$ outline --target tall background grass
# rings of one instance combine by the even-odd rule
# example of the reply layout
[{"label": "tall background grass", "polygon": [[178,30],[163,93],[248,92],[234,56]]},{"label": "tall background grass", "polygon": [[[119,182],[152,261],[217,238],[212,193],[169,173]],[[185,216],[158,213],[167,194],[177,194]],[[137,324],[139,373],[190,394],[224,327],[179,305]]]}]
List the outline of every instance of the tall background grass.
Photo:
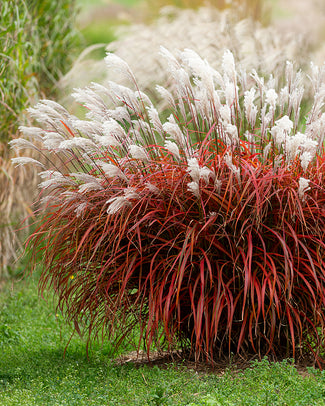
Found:
[{"label": "tall background grass", "polygon": [[0,277],[6,275],[12,259],[16,257],[17,245],[19,241],[18,234],[14,232],[20,220],[30,213],[30,208],[37,189],[35,171],[31,169],[26,171],[14,171],[9,161],[12,154],[7,145],[8,141],[17,136],[18,126],[26,121],[25,110],[28,106],[34,103],[41,97],[53,95],[55,91],[55,85],[57,81],[70,67],[79,39],[75,26],[76,10],[76,2],[72,0],[60,0],[56,1],[46,0],[3,0],[0,5],[0,48],[1,52],[0,63],[0,233]]},{"label": "tall background grass", "polygon": [[[0,140],[4,144],[16,133],[23,109],[43,93],[49,94],[54,90],[54,86],[59,77],[66,71],[72,62],[78,38],[74,23],[76,15],[76,6],[74,0],[60,0],[55,2],[48,0],[33,0],[26,2],[22,0],[4,0],[0,5],[1,24],[0,33],[0,46],[2,54],[0,90],[2,103],[0,126]],[[8,151],[3,144],[3,153]]]}]

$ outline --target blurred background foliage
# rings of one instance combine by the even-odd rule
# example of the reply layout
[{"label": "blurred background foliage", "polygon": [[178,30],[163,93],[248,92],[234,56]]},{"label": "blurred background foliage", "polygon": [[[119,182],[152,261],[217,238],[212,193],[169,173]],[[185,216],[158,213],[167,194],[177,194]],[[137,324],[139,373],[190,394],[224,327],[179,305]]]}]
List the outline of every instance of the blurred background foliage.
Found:
[{"label": "blurred background foliage", "polygon": [[[151,20],[158,16],[161,8],[170,5],[185,8],[194,8],[204,5],[210,5],[221,9],[240,6],[245,14],[255,18],[265,18],[264,7],[266,3],[261,0],[212,0],[208,1],[196,0],[92,0],[3,0],[0,5],[0,47],[1,51],[0,74],[0,101],[1,105],[0,136],[0,156],[6,156],[7,152],[6,143],[16,132],[18,126],[22,119],[21,113],[29,105],[34,103],[38,97],[48,96],[53,94],[57,80],[66,72],[82,49],[92,44],[103,43],[107,44],[117,38],[116,28],[120,25]],[[103,51],[97,55],[102,58]]]},{"label": "blurred background foliage", "polygon": [[25,110],[29,106],[34,104],[39,98],[54,96],[57,81],[70,67],[81,45],[81,37],[76,27],[77,5],[75,0],[2,0],[0,4],[0,278],[8,274],[12,260],[18,257],[16,253],[20,240],[26,233],[19,233],[15,231],[20,221],[31,212],[31,205],[37,192],[37,177],[34,169],[22,170],[13,168],[10,161],[12,154],[8,146],[8,141],[17,136],[19,125],[24,124],[26,120]]},{"label": "blurred background foliage", "polygon": [[66,72],[73,60],[76,51],[76,47],[80,41],[75,22],[77,11],[76,2],[72,0],[60,0],[56,1],[48,0],[3,0],[0,5],[0,42],[1,56],[0,79],[1,113],[0,126],[1,156],[5,156],[7,152],[6,143],[16,132],[21,119],[21,112],[41,95],[49,95],[53,90],[56,82],[61,75]]},{"label": "blurred background foliage", "polygon": [[[270,4],[269,0],[165,0],[96,0],[92,1],[86,0],[77,0],[80,11],[78,21],[78,25],[83,36],[84,44],[88,46],[99,43],[108,43],[117,39],[118,35],[116,30],[119,26],[136,22],[137,23],[141,22],[152,23],[159,16],[162,9],[169,6],[186,9],[187,8],[198,8],[203,6],[207,6],[223,10],[233,8],[240,11],[241,17],[249,17],[266,23],[270,20],[271,14]],[[98,53],[97,56],[102,57],[102,53]]]}]

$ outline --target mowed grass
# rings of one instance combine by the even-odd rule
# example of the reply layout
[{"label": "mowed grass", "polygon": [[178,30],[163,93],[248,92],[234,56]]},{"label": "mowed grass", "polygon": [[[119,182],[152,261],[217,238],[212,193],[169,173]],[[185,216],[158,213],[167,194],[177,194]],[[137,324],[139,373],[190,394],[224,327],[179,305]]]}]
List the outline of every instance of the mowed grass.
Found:
[{"label": "mowed grass", "polygon": [[[137,365],[131,362],[122,365],[117,362],[118,354],[114,352],[114,347],[107,341],[102,345],[93,343],[87,359],[86,344],[78,335],[73,336],[65,354],[64,352],[73,330],[67,326],[61,314],[56,314],[52,300],[47,303],[37,295],[37,275],[23,280],[7,283],[2,287],[0,299],[0,405],[6,406],[17,405],[124,405],[278,405],[325,405],[325,372],[309,368],[304,376],[300,375],[291,362],[269,363],[267,359],[252,363],[251,367],[241,372],[237,370],[235,365],[218,374],[209,372],[198,372],[181,363],[170,363],[166,365]],[[132,348],[125,345],[123,352],[128,353]]]}]

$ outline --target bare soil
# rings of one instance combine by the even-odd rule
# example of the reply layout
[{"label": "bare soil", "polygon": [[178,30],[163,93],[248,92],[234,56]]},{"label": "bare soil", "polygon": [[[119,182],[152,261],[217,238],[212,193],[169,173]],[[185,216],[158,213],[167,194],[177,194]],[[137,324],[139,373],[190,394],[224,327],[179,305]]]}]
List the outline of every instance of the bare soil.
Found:
[{"label": "bare soil", "polygon": [[[203,375],[208,374],[215,374],[216,376],[220,376],[224,375],[225,371],[230,369],[234,373],[238,373],[252,367],[252,361],[258,360],[258,356],[256,355],[247,356],[247,358],[237,355],[230,359],[226,357],[217,361],[212,364],[207,362],[197,361],[190,359],[178,352],[169,353],[165,352],[151,352],[149,355],[149,360],[147,353],[143,351],[137,352],[138,351],[133,351],[115,359],[115,364],[117,365],[132,364],[139,368],[144,365],[153,366],[157,365],[162,368],[167,368],[172,365],[176,368],[185,368],[196,372]],[[297,360],[295,366],[299,374],[305,376],[309,375],[307,367],[313,367],[318,368],[314,361],[310,358],[305,357]],[[276,359],[272,357],[268,357],[271,362],[282,361],[282,359]]]}]

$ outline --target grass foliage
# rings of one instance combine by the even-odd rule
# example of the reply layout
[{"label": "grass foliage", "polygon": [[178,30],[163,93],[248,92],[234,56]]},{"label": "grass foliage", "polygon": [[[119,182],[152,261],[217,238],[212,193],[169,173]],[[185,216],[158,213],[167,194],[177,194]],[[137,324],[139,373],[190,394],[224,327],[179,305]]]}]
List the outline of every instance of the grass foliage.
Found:
[{"label": "grass foliage", "polygon": [[15,258],[22,238],[27,233],[15,233],[14,229],[19,227],[19,222],[31,212],[31,207],[37,188],[36,171],[32,168],[27,171],[15,171],[10,161],[13,154],[8,147],[8,140],[16,138],[19,124],[27,121],[23,111],[45,94],[49,95],[53,91],[56,81],[69,67],[75,47],[77,38],[74,22],[76,13],[74,1],[66,0],[53,1],[49,0],[32,0],[28,1],[20,0],[2,0],[0,4],[0,47],[1,53],[0,76],[0,279],[8,277],[10,265]]},{"label": "grass foliage", "polygon": [[[301,117],[301,103],[304,93],[302,73],[295,73],[292,63],[287,63],[283,77],[264,79],[254,71],[250,75],[236,70],[233,55],[228,51],[224,54],[221,73],[213,69],[193,51],[185,50],[176,57],[162,49],[174,86],[171,91],[160,86],[158,90],[168,107],[160,116],[168,117],[164,124],[149,98],[137,88],[136,81],[128,65],[115,55],[109,54],[106,59],[108,66],[124,73],[130,79],[130,88],[110,82],[108,87],[95,84],[88,88],[76,90],[74,97],[88,109],[86,121],[70,115],[63,107],[52,101],[43,101],[29,112],[40,122],[40,128],[22,128],[28,139],[19,139],[11,144],[17,148],[37,148],[47,160],[39,162],[22,157],[14,160],[17,165],[30,163],[41,167],[43,205],[38,226],[29,241],[35,253],[41,251],[44,258],[44,269],[41,276],[41,290],[50,285],[58,296],[60,308],[79,331],[124,338],[138,325],[148,350],[154,344],[171,350],[180,345],[198,359],[212,360],[233,353],[298,357],[309,353],[319,362],[323,357],[325,319],[324,238],[324,143],[323,82],[324,70],[314,67],[310,76],[314,94],[314,103],[306,117]],[[39,148],[31,142],[36,137],[43,144]]]},{"label": "grass foliage", "polygon": [[61,0],[55,2],[48,0],[35,1],[13,0],[3,0],[0,6],[0,46],[1,50],[0,89],[1,116],[0,125],[0,141],[4,144],[15,134],[18,127],[22,111],[44,91],[48,94],[61,74],[66,71],[72,59],[72,51],[76,43],[76,31],[74,27],[75,10],[74,1]]}]

